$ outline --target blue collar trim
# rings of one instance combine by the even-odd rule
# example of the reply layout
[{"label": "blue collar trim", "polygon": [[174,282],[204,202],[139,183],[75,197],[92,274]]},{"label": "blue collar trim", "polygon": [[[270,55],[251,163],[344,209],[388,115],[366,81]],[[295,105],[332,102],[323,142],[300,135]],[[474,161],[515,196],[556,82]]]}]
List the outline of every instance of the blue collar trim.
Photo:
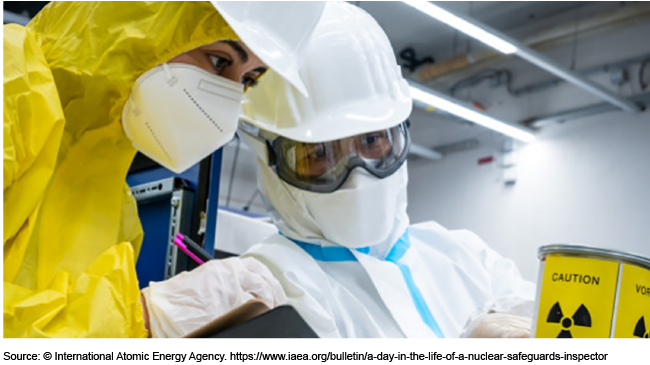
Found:
[{"label": "blue collar trim", "polygon": [[[434,332],[437,337],[441,338],[445,337],[441,329],[432,314],[413,278],[409,267],[399,262],[411,246],[408,229],[398,240],[393,246],[384,260],[393,263],[398,266],[407,286],[415,306],[423,322]],[[285,237],[295,243],[316,260],[327,262],[343,262],[358,261],[350,249],[338,246],[322,246],[292,239],[283,235]],[[355,250],[361,253],[368,254],[370,249],[369,247],[363,247]]]},{"label": "blue collar trim", "polygon": [[[333,246],[322,246],[293,239],[284,235],[280,232],[281,235],[295,243],[316,260],[328,262],[341,262],[358,261],[352,252],[347,247]],[[356,251],[364,254],[368,254],[370,249],[369,247],[357,248]]]}]

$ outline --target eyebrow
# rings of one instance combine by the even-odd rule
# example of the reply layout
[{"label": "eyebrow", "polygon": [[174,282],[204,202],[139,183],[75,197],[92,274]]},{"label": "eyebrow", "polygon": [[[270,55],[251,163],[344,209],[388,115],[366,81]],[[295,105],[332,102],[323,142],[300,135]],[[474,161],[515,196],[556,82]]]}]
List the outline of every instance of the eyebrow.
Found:
[{"label": "eyebrow", "polygon": [[247,62],[249,57],[247,52],[236,42],[231,40],[224,40],[223,42],[229,45],[239,56],[242,62],[245,63]]}]

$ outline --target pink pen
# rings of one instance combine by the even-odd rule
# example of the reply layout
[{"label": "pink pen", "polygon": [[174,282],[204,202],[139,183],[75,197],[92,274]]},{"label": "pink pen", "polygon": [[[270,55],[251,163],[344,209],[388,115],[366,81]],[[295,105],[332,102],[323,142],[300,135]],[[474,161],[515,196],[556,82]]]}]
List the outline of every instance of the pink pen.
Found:
[{"label": "pink pen", "polygon": [[204,264],[204,261],[203,261],[188,249],[186,245],[177,237],[174,240],[174,244],[178,247],[184,252],[191,258],[199,264]]}]

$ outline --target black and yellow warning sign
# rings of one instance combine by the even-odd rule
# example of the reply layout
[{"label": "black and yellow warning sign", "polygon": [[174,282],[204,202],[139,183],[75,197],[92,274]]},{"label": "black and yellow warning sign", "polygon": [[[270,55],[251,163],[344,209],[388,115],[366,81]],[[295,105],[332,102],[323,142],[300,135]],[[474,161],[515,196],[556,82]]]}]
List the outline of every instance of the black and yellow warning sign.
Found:
[{"label": "black and yellow warning sign", "polygon": [[621,274],[616,317],[614,337],[619,338],[647,338],[650,331],[650,271],[637,266],[627,264],[623,264]]},{"label": "black and yellow warning sign", "polygon": [[559,302],[557,302],[551,309],[546,319],[546,323],[551,324],[557,324],[561,325],[561,329],[556,337],[559,338],[573,338],[572,330],[573,332],[575,327],[582,327],[591,328],[592,324],[591,315],[587,307],[583,303],[573,314],[569,313],[564,313]]},{"label": "black and yellow warning sign", "polygon": [[535,337],[542,338],[610,338],[616,293],[619,264],[615,262],[580,257],[564,256],[554,254],[546,257],[540,284],[541,288],[536,324]]}]

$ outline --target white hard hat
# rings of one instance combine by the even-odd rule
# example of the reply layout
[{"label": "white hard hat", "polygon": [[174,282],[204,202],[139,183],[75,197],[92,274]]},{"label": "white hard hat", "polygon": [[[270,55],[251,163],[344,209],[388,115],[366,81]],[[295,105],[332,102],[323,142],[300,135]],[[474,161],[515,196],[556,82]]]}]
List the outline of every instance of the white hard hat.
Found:
[{"label": "white hard hat", "polygon": [[343,2],[328,2],[310,41],[303,64],[300,69],[300,76],[305,82],[309,97],[305,97],[275,73],[269,72],[261,83],[246,93],[241,118],[261,129],[301,142],[323,142],[393,127],[403,122],[412,111],[412,103],[407,82],[402,76],[389,40],[377,22],[363,10]]},{"label": "white hard hat", "polygon": [[306,94],[304,83],[298,74],[298,70],[311,35],[325,7],[325,3],[318,1],[288,1],[284,2],[268,1],[251,2],[245,1],[210,1],[228,24],[252,52],[273,70],[281,75],[302,93]]}]

